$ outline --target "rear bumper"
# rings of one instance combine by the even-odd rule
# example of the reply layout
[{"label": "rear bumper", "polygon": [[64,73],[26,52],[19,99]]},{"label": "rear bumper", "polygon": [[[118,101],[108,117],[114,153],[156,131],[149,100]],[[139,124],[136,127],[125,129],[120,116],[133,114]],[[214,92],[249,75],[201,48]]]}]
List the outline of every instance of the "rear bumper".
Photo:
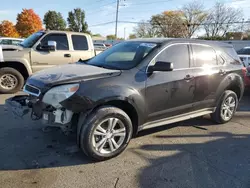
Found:
[{"label": "rear bumper", "polygon": [[30,111],[30,109],[28,105],[28,95],[21,95],[19,96],[15,96],[10,98],[5,101],[5,106],[10,113],[16,118],[16,117],[21,118],[25,115],[29,113]]}]

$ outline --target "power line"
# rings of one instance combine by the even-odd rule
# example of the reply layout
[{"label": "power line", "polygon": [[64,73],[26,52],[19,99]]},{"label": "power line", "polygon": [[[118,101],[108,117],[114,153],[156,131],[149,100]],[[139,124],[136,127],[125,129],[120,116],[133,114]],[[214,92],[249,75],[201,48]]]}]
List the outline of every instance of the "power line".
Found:
[{"label": "power line", "polygon": [[94,5],[100,5],[96,3],[100,3],[106,1],[104,0],[97,0],[99,1],[94,1],[90,4],[85,5],[88,7]]},{"label": "power line", "polygon": [[114,4],[117,2],[115,1],[112,2],[104,5],[103,4],[101,8],[98,8],[98,9],[94,11],[88,12],[86,12],[86,15],[95,14],[93,13],[97,13],[100,11],[96,11],[99,10],[103,10],[103,7],[110,5]]},{"label": "power line", "polygon": [[[244,21],[246,22],[238,21],[237,22],[233,22],[217,23],[192,23],[187,25],[212,25],[216,24],[220,25],[229,24],[250,24],[250,21]],[[145,22],[129,21],[118,21],[121,23],[125,23],[140,24],[152,24],[149,22]],[[166,26],[171,24],[165,24]],[[185,23],[184,25],[186,25]]]},{"label": "power line", "polygon": [[94,27],[98,26],[107,25],[113,23],[115,23],[115,21],[109,21],[111,22],[106,22],[92,25],[88,26],[90,27]]},{"label": "power line", "polygon": [[149,2],[137,3],[133,3],[128,5],[137,5],[135,6],[140,5],[145,5],[150,4],[161,3],[173,1],[174,0],[163,0],[165,1],[162,0],[160,1]]}]

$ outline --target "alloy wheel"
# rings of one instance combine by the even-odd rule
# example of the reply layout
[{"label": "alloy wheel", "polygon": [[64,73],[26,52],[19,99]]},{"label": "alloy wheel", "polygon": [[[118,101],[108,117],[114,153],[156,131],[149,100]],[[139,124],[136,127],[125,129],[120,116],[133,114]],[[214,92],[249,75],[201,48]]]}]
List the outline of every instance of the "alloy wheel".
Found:
[{"label": "alloy wheel", "polygon": [[229,96],[230,97],[226,98],[222,105],[221,112],[221,117],[226,121],[230,120],[232,117],[235,111],[236,106],[236,102],[234,98],[235,97]]},{"label": "alloy wheel", "polygon": [[118,149],[119,148],[120,148],[124,141],[126,136],[126,130],[125,126],[122,121],[117,118],[108,118],[103,121],[97,125],[92,136],[92,143],[96,151],[102,154],[107,154],[112,153]]}]

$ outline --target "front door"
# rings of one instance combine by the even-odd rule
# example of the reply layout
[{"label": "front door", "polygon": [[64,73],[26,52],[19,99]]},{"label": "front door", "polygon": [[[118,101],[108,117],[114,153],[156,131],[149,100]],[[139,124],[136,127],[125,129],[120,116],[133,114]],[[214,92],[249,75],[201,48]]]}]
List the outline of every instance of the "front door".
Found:
[{"label": "front door", "polygon": [[54,66],[59,65],[70,63],[72,63],[72,58],[69,46],[67,35],[62,33],[52,33],[47,35],[42,39],[40,44],[41,46],[49,44],[48,43],[48,41],[55,41],[57,45],[55,51],[45,51],[39,50],[39,48],[32,49],[31,53],[31,57],[32,67],[33,72],[39,71],[39,70],[47,68]]},{"label": "front door", "polygon": [[194,86],[193,72],[190,68],[190,59],[188,45],[186,44],[175,44],[168,47],[164,50],[157,56],[153,62],[162,61],[169,62],[173,63],[174,67],[173,71],[166,72],[162,72],[158,71],[149,76],[146,83],[146,100],[148,104],[147,108],[148,118],[148,122],[156,120],[162,119],[192,111],[193,95],[195,84]]}]

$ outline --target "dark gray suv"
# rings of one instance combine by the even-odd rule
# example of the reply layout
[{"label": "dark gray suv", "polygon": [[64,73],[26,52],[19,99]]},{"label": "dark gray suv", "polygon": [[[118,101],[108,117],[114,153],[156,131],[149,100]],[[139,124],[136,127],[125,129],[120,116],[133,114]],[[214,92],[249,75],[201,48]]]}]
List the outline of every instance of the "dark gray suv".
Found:
[{"label": "dark gray suv", "polygon": [[132,136],[139,131],[209,114],[216,123],[225,123],[231,120],[244,91],[242,64],[233,47],[225,43],[221,43],[186,39],[135,39],[118,44],[89,60],[52,68],[32,75],[27,81],[24,90],[28,95],[14,97],[7,100],[6,104],[17,116],[22,116],[31,111],[32,119],[42,119],[46,125],[57,125],[64,129],[76,127],[78,145],[89,157],[98,160],[103,160],[111,158],[121,153],[127,146]]}]

